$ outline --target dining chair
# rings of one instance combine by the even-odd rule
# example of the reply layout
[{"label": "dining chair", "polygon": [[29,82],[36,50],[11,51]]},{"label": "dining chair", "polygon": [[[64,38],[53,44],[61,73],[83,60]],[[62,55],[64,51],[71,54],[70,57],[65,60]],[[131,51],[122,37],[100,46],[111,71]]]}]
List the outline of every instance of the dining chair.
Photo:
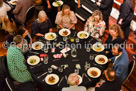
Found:
[{"label": "dining chair", "polygon": [[128,74],[126,78],[123,82],[124,85],[125,83],[128,79],[133,71],[135,66],[135,60],[134,60],[132,61],[131,61],[128,67]]},{"label": "dining chair", "polygon": [[24,25],[26,25],[27,22],[34,17],[36,9],[35,10],[35,6],[31,6],[26,12],[25,17],[25,21]]}]

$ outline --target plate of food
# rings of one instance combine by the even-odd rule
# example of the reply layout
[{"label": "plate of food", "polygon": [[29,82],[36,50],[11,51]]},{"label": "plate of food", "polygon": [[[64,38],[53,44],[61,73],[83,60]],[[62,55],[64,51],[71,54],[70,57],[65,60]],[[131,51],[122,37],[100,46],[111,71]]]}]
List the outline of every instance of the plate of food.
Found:
[{"label": "plate of food", "polygon": [[56,33],[50,32],[45,34],[45,39],[48,40],[54,40],[56,37]]},{"label": "plate of food", "polygon": [[83,39],[87,39],[89,36],[88,32],[84,31],[81,31],[77,33],[78,38]]},{"label": "plate of food", "polygon": [[67,36],[71,34],[71,31],[68,29],[61,29],[59,32],[60,35],[63,36]]},{"label": "plate of food", "polygon": [[45,77],[45,82],[50,85],[56,85],[54,84],[58,83],[59,79],[59,76],[55,74],[50,74]]},{"label": "plate of food", "polygon": [[79,75],[78,74],[79,80],[79,84],[77,85],[80,85],[81,84],[83,80],[81,76]]},{"label": "plate of food", "polygon": [[108,58],[104,55],[97,55],[95,58],[95,62],[102,65],[107,63],[108,62]]},{"label": "plate of food", "polygon": [[59,7],[63,5],[63,1],[55,1],[57,2],[53,2],[52,5],[55,7]]},{"label": "plate of food", "polygon": [[38,42],[34,42],[32,45],[32,48],[35,50],[39,50],[43,48],[44,44],[42,42],[36,41]]},{"label": "plate of food", "polygon": [[27,63],[30,65],[36,65],[40,62],[40,58],[39,57],[34,55],[35,56],[31,56],[27,59]]},{"label": "plate of food", "polygon": [[98,42],[94,44],[93,43],[92,49],[97,52],[102,52],[104,49],[104,45],[99,42]]},{"label": "plate of food", "polygon": [[17,4],[17,0],[12,0],[7,3],[9,3],[13,5],[16,5]]},{"label": "plate of food", "polygon": [[98,78],[101,74],[101,73],[100,69],[99,69],[95,67],[92,67],[88,69],[87,72],[88,75],[93,78]]}]

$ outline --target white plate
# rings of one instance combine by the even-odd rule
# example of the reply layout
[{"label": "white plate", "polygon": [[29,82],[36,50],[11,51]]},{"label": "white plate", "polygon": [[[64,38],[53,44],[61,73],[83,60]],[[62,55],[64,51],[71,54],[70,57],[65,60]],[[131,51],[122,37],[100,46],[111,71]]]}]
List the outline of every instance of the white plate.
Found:
[{"label": "white plate", "polygon": [[[87,72],[88,75],[93,78],[98,78],[101,74],[101,73],[100,69],[99,69],[95,67],[92,67],[88,69]],[[94,76],[91,74],[89,73],[92,71],[96,71],[98,73],[96,74],[98,75]]]},{"label": "white plate", "polygon": [[50,32],[45,34],[45,39],[48,40],[54,40],[56,37],[56,33]]},{"label": "white plate", "polygon": [[[30,65],[36,65],[40,62],[40,58],[37,56],[31,56],[27,59],[27,63]],[[31,63],[31,60],[35,60],[35,62],[33,63]]]},{"label": "white plate", "polygon": [[[43,48],[44,44],[42,42],[36,41],[38,42],[35,42],[32,44],[32,48],[35,50],[39,50]],[[36,48],[37,44],[39,47]]]},{"label": "white plate", "polygon": [[87,39],[89,37],[89,33],[85,31],[81,31],[77,33],[78,38],[83,39]]},{"label": "white plate", "polygon": [[[50,74],[45,77],[45,82],[50,85],[56,85],[54,84],[58,83],[59,79],[58,75],[54,74]],[[51,76],[53,76],[55,78],[55,82],[51,83],[48,81]]]},{"label": "white plate", "polygon": [[[92,49],[97,52],[102,52],[104,49],[104,45],[99,42],[98,42],[94,44],[93,43]],[[97,46],[98,46],[98,47],[97,48]]]},{"label": "white plate", "polygon": [[[18,0],[10,0],[12,1],[7,2],[13,5],[16,5],[17,3]],[[14,3],[15,1],[16,3]]]},{"label": "white plate", "polygon": [[[97,55],[95,58],[95,62],[102,65],[107,63],[108,62],[108,58],[104,55]],[[104,58],[105,61],[103,62],[98,61],[99,58]]]},{"label": "white plate", "polygon": [[[71,31],[68,29],[61,29],[60,31],[59,29],[59,34],[62,36],[67,36],[71,34]],[[63,31],[64,32],[67,31],[68,32],[67,35],[63,35]]]},{"label": "white plate", "polygon": [[[53,2],[52,5],[55,7],[59,7],[63,5],[63,1],[55,1],[57,2]],[[60,3],[60,5],[57,4]]]},{"label": "white plate", "polygon": [[77,85],[80,85],[81,84],[83,80],[81,76],[79,75],[78,74],[79,80],[79,84]]}]

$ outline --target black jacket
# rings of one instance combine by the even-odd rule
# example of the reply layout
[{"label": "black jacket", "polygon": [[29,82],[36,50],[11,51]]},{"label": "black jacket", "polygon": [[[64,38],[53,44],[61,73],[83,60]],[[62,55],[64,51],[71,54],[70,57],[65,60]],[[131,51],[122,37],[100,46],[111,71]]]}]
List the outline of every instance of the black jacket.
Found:
[{"label": "black jacket", "polygon": [[123,22],[121,23],[127,23],[131,22],[131,21],[134,17],[134,11],[131,4],[130,0],[123,0],[125,1],[121,4],[120,9],[120,14],[118,20],[119,21],[121,19],[123,19]]},{"label": "black jacket", "polygon": [[96,87],[98,88],[95,88],[95,91],[120,91],[121,89],[121,82],[119,78],[117,76],[114,81],[107,81],[102,84],[100,88]]},{"label": "black jacket", "polygon": [[113,0],[103,0],[101,1],[100,10],[102,11],[103,17],[106,16],[110,16],[110,15],[112,8],[113,4]]}]

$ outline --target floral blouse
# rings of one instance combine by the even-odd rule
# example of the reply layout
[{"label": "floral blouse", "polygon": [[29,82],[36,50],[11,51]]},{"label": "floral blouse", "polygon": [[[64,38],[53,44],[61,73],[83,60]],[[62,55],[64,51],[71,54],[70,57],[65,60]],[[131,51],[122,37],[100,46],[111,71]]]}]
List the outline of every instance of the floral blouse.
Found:
[{"label": "floral blouse", "polygon": [[91,19],[88,19],[85,26],[84,31],[86,31],[90,33],[90,37],[91,36],[98,39],[99,38],[102,36],[105,30],[105,22],[103,21],[101,21],[96,24],[94,20],[95,19],[89,18]]}]

